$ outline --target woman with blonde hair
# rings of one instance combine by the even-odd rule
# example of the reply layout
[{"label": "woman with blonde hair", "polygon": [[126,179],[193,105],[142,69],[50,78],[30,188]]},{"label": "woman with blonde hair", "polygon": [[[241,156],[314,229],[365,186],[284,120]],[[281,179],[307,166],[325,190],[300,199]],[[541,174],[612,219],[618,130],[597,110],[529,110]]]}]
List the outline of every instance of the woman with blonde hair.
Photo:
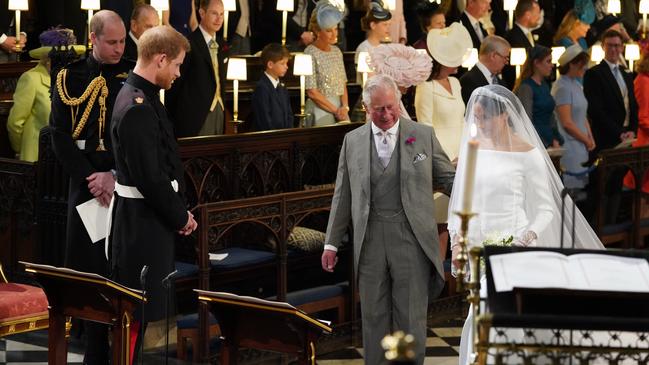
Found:
[{"label": "woman with blonde hair", "polygon": [[580,18],[578,13],[574,10],[571,10],[567,12],[559,26],[557,31],[553,39],[555,44],[558,46],[569,47],[573,44],[578,44],[585,50],[589,49],[585,38],[592,22],[589,18],[582,17]]},{"label": "woman with blonde hair", "polygon": [[313,43],[306,47],[304,53],[312,56],[314,75],[306,77],[306,84],[307,94],[309,98],[306,104],[306,112],[311,115],[310,125],[314,126],[329,125],[341,121],[349,121],[349,110],[346,73],[341,50],[336,46],[338,39],[338,23],[342,20],[343,14],[341,10],[327,0],[320,0],[316,5],[310,20],[309,29],[316,35],[316,39]]},{"label": "woman with blonde hair", "polygon": [[543,46],[537,45],[530,50],[520,75],[515,84],[513,91],[519,98],[527,114],[535,128],[545,147],[559,147],[564,141],[557,127],[557,122],[554,114],[555,102],[550,92],[550,87],[546,80],[551,74],[553,70],[553,65],[551,59],[551,49]]}]

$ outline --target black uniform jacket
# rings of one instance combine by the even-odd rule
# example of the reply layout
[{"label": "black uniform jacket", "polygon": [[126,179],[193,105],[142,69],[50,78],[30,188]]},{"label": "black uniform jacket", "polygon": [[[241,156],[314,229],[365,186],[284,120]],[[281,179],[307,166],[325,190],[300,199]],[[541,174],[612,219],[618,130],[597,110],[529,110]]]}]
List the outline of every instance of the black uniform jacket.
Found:
[{"label": "black uniform jacket", "polygon": [[163,106],[159,100],[159,87],[132,72],[116,100],[111,132],[119,184],[134,187],[143,195],[143,199],[120,197],[116,190],[111,239],[112,252],[111,261],[112,276],[118,282],[129,287],[140,289],[140,273],[144,265],[149,266],[145,287],[148,300],[145,310],[146,321],[164,319],[164,290],[161,280],[174,270],[174,242],[178,231],[185,226],[188,218],[187,210],[179,192],[174,191],[171,181],[175,180],[182,186],[183,170],[172,125]]},{"label": "black uniform jacket", "polygon": [[[67,91],[68,98],[79,98],[94,78],[101,75],[106,79],[108,94],[106,101],[105,123],[101,132],[106,151],[97,151],[100,137],[100,126],[98,121],[100,110],[98,97],[93,105],[88,118],[77,140],[85,141],[85,149],[80,149],[72,138],[72,134],[89,102],[84,102],[77,108],[64,104],[57,86],[53,88],[50,121],[52,132],[52,145],[58,159],[70,176],[66,241],[65,265],[73,269],[107,275],[108,271],[107,262],[104,254],[103,241],[92,244],[75,207],[95,197],[88,190],[88,182],[85,178],[93,173],[110,171],[115,166],[111,151],[110,122],[115,98],[125,81],[129,70],[135,65],[131,62],[123,60],[116,64],[100,64],[91,56],[72,63],[66,67],[67,73],[65,80],[61,82],[61,91]],[[72,112],[76,112],[76,121],[72,117]]]}]

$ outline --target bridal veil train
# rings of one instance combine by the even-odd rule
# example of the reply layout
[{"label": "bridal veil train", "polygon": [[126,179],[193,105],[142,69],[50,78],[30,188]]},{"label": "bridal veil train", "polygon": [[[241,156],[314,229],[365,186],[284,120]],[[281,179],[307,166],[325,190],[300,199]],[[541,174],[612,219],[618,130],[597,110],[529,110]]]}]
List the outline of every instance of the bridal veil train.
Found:
[{"label": "bridal veil train", "polygon": [[[481,245],[486,242],[495,243],[511,240],[515,245],[549,247],[559,247],[561,243],[561,230],[568,248],[573,240],[572,231],[574,223],[574,240],[576,248],[603,249],[603,245],[582,214],[577,210],[573,220],[572,214],[566,214],[562,225],[561,218],[563,184],[542,142],[517,97],[507,89],[498,85],[490,85],[475,89],[467,105],[460,152],[454,186],[450,199],[448,229],[454,243],[460,228],[460,220],[453,212],[460,211],[465,187],[463,187],[468,140],[474,139],[479,143],[472,210],[477,216],[470,221],[468,233],[470,246]],[[472,353],[470,316],[463,329],[460,350],[460,365],[469,363],[468,354]],[[565,205],[566,212],[572,212],[573,201],[567,195]],[[509,337],[522,338],[522,330],[508,332]],[[486,296],[486,285],[481,285],[481,298]],[[452,246],[454,259],[458,247]]]}]

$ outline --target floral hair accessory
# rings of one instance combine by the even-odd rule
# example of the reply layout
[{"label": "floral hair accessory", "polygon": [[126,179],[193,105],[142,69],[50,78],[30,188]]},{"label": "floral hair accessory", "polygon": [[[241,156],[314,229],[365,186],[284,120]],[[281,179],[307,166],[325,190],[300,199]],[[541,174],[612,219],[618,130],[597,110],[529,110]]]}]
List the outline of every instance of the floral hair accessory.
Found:
[{"label": "floral hair accessory", "polygon": [[413,136],[409,136],[406,140],[405,143],[408,145],[413,145],[416,140],[417,139]]},{"label": "floral hair accessory", "polygon": [[399,87],[406,88],[419,84],[427,80],[432,69],[432,60],[427,54],[419,52],[413,48],[400,44],[383,44],[373,49],[370,53],[369,63],[375,73],[387,75],[394,79],[394,80]]}]

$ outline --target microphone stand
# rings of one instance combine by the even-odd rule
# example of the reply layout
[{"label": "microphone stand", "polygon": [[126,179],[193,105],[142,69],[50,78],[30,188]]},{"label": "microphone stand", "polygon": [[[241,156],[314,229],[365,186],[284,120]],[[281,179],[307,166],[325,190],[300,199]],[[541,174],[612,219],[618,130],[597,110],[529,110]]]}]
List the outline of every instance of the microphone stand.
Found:
[{"label": "microphone stand", "polygon": [[171,295],[170,291],[172,286],[171,284],[171,280],[179,271],[175,270],[170,273],[162,280],[162,284],[165,289],[167,289],[165,293],[166,298],[165,303],[166,329],[165,330],[166,334],[165,345],[165,365],[168,365],[169,353],[168,349],[169,347],[169,307],[170,307],[169,303]]},{"label": "microphone stand", "polygon": [[[563,249],[564,235],[565,206],[565,199],[567,194],[568,196],[568,189],[564,187],[561,192],[561,215],[560,236],[560,248]],[[573,226],[573,232],[574,230],[574,224]],[[573,243],[574,241],[574,237],[573,238]],[[574,235],[574,231],[573,234]]]},{"label": "microphone stand", "polygon": [[[144,330],[145,312],[145,301],[143,300],[141,304],[141,310],[140,333],[140,364],[143,364],[143,346],[144,336],[145,328]],[[142,290],[142,297],[145,298],[146,296],[146,276],[148,272],[148,265],[144,265],[141,271],[140,278],[140,283]]]}]

